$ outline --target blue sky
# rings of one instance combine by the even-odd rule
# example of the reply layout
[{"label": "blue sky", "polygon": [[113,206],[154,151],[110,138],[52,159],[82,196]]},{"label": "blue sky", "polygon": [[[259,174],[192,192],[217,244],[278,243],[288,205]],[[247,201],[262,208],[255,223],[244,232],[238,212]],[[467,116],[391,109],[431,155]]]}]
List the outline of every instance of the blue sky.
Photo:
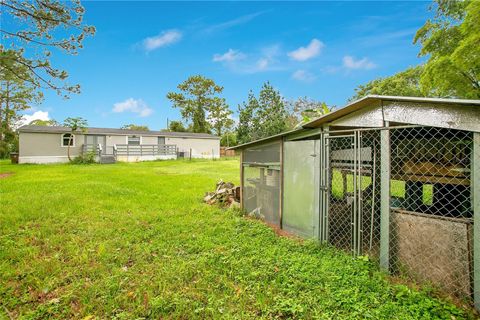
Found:
[{"label": "blue sky", "polygon": [[428,11],[429,2],[256,2],[101,2],[84,2],[86,23],[94,25],[98,31],[95,36],[86,40],[78,56],[67,56],[54,52],[51,63],[66,69],[70,75],[69,82],[81,84],[82,93],[65,100],[49,92],[44,102],[29,113],[48,112],[49,117],[60,121],[70,116],[86,117],[90,126],[117,127],[130,123],[147,125],[152,129],[164,128],[168,119],[177,121],[181,117],[165,96],[190,75],[200,74],[211,78],[224,87],[223,95],[233,111],[237,111],[237,105],[247,98],[250,89],[257,93],[263,82],[268,81],[288,99],[306,96],[341,107],[353,93],[356,86],[380,76],[390,75],[421,62],[417,55],[420,48],[412,44],[414,33],[433,14]]}]

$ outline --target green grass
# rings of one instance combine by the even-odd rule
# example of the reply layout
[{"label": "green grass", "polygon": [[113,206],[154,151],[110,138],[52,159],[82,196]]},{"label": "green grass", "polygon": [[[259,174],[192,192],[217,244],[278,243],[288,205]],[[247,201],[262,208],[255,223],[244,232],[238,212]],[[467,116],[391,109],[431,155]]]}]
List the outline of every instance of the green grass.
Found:
[{"label": "green grass", "polygon": [[410,319],[460,319],[472,316],[447,302],[431,297],[428,292],[419,292],[402,285],[391,284],[371,263],[313,243],[279,237],[261,222],[241,217],[238,213],[204,205],[201,201],[204,192],[212,189],[219,178],[238,182],[238,159],[221,161],[173,161],[107,165],[11,165],[1,162],[0,172],[13,172],[11,176],[0,179],[0,318],[44,319],[49,318],[125,319],[144,318],[229,318]]},{"label": "green grass", "polygon": [[[333,172],[332,193],[334,197],[339,198],[343,198],[344,188],[342,175],[339,169],[334,169]],[[405,198],[405,182],[398,180],[391,180],[391,196],[399,198]],[[422,199],[423,203],[427,205],[431,205],[433,201],[433,186],[430,184],[426,184],[423,186]],[[347,186],[346,191],[352,193],[354,188],[353,187],[354,177],[353,179],[353,174],[347,174],[346,177]],[[362,190],[366,189],[372,182],[372,178],[369,176],[361,176],[362,186]],[[357,181],[360,181],[360,178],[357,178]]]}]

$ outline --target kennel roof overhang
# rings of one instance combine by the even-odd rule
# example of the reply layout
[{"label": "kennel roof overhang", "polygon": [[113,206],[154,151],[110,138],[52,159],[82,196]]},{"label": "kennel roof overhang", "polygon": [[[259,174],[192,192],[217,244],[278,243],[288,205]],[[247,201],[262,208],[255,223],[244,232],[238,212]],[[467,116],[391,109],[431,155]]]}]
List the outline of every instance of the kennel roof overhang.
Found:
[{"label": "kennel roof overhang", "polygon": [[316,129],[321,129],[325,125],[342,128],[377,127],[383,127],[386,121],[406,125],[416,125],[440,127],[477,132],[480,132],[480,100],[409,97],[394,96],[368,95],[341,108],[307,123],[300,128],[254,141],[236,146],[228,149],[242,149],[253,145],[265,143],[288,136],[297,136],[301,138]]}]

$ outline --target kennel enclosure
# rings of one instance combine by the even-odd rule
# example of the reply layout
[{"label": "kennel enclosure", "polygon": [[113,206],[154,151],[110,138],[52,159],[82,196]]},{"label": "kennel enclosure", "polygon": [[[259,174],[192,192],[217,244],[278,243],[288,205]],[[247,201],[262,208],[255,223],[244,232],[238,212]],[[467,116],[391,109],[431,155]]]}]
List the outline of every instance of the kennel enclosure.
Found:
[{"label": "kennel enclosure", "polygon": [[357,256],[367,255],[389,273],[421,285],[428,285],[462,300],[471,301],[480,309],[480,100],[441,99],[383,96],[368,96],[306,124],[302,128],[235,147],[241,151],[242,208],[272,225],[302,237],[316,239]]}]

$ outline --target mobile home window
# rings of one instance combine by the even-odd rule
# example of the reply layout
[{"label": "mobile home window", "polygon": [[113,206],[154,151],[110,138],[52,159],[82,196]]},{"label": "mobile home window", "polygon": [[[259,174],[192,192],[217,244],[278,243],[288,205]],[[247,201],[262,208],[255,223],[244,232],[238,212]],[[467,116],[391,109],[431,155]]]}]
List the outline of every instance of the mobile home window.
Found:
[{"label": "mobile home window", "polygon": [[136,136],[129,136],[128,139],[128,145],[140,145],[140,137]]},{"label": "mobile home window", "polygon": [[64,147],[71,146],[75,146],[75,137],[74,135],[69,133],[66,133],[62,135],[62,146]]}]

